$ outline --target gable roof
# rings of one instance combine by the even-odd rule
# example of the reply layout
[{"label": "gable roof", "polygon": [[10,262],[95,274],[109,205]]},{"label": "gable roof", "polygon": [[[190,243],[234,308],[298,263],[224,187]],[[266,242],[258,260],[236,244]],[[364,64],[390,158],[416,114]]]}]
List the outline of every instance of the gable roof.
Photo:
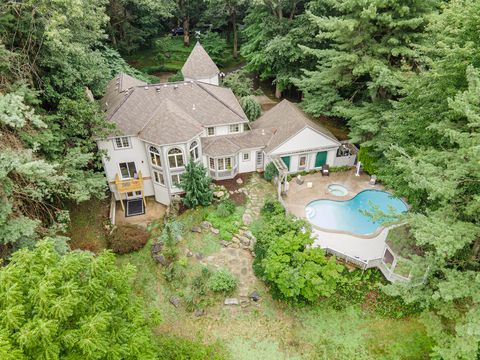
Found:
[{"label": "gable roof", "polygon": [[220,73],[219,69],[199,42],[197,42],[181,70],[183,77],[197,80],[199,79],[210,78]]},{"label": "gable roof", "polygon": [[204,154],[213,157],[227,156],[236,154],[238,151],[242,150],[265,147],[273,135],[272,131],[268,129],[256,129],[237,134],[224,135],[222,136],[206,137],[202,138],[202,150]]},{"label": "gable roof", "polygon": [[[126,88],[121,86],[120,82],[123,76],[119,75],[108,84],[106,93],[101,101],[101,105],[105,112],[108,120],[116,124],[119,131],[125,135],[137,136],[155,144],[167,144],[187,141],[203,131],[203,127],[249,122],[232,91],[229,89],[193,81],[189,82],[148,85],[137,80],[137,85]],[[124,84],[130,85],[136,83],[129,79]]]},{"label": "gable roof", "polygon": [[270,129],[273,133],[273,134],[264,151],[268,153],[274,150],[282,144],[305,128],[310,128],[328,138],[336,143],[340,144],[339,142],[331,132],[316,122],[311,119],[293,103],[285,99],[268,111],[258,119],[251,124],[252,129]]}]

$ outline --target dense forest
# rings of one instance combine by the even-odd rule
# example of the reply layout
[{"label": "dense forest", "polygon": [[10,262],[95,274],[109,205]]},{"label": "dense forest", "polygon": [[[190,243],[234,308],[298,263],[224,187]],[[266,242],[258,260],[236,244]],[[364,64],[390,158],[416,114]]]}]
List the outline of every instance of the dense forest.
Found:
[{"label": "dense forest", "polygon": [[240,63],[244,72],[271,85],[277,97],[292,89],[301,95],[300,105],[310,116],[331,118],[348,126],[350,140],[359,146],[363,168],[408,201],[412,208],[407,217],[413,245],[423,254],[414,258],[416,268],[427,275],[423,283],[385,285],[385,294],[401,297],[406,304],[416,304],[421,310],[421,319],[434,343],[431,355],[433,359],[480,359],[480,2],[473,0],[158,0],[5,0],[0,6],[0,255],[4,262],[0,275],[0,355],[1,359],[160,358],[153,335],[147,327],[159,314],[143,314],[140,298],[132,301],[131,266],[116,266],[112,253],[95,256],[87,252],[70,251],[67,233],[70,219],[67,205],[107,196],[107,186],[95,140],[113,130],[96,103],[115,74],[123,72],[148,82],[159,80],[127,63],[137,52],[154,47],[160,37],[181,26],[184,46],[195,41],[195,31],[213,36],[212,52],[218,45]]}]

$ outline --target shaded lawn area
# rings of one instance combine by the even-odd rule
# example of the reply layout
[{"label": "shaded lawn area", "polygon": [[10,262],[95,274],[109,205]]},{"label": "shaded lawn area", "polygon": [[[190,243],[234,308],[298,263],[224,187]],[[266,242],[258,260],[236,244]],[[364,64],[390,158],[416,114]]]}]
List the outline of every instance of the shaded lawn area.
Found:
[{"label": "shaded lawn area", "polygon": [[[159,76],[158,73],[167,72],[175,73],[181,70],[196,42],[195,38],[192,37],[189,48],[183,45],[183,36],[174,37],[166,36],[158,39],[154,41],[154,45],[150,48],[143,48],[130,55],[126,56],[127,62],[132,66],[148,74]],[[232,49],[229,45],[224,54],[225,64],[221,67],[221,71],[227,72],[233,69],[238,68],[243,61],[240,57],[234,60],[231,53]],[[165,63],[160,64],[157,56],[160,51],[160,47],[156,41],[161,41],[164,49]]]},{"label": "shaded lawn area", "polygon": [[[379,359],[383,360],[404,359],[427,359],[432,345],[424,329],[415,316],[398,319],[381,316],[357,304],[339,310],[334,309],[328,301],[301,307],[294,307],[284,302],[272,299],[266,286],[260,282],[257,290],[262,296],[262,301],[247,308],[223,306],[223,295],[211,295],[200,305],[206,309],[206,315],[198,317],[187,307],[183,296],[191,293],[192,280],[200,273],[202,266],[195,256],[186,258],[185,273],[181,280],[168,283],[163,276],[163,268],[152,260],[150,255],[152,239],[146,247],[137,252],[117,257],[119,264],[133,264],[138,270],[134,279],[134,291],[145,300],[147,314],[159,313],[163,322],[151,326],[158,339],[163,339],[165,335],[185,338],[228,350],[234,360],[267,359]],[[205,230],[202,234],[190,232],[191,226],[199,224],[214,208],[188,210],[177,218],[185,225],[179,248],[182,257],[187,248],[195,253],[201,252],[204,257],[220,250],[219,237]],[[182,303],[177,309],[168,302],[172,295],[181,296]],[[152,237],[157,236],[161,230],[161,223],[152,226]]]},{"label": "shaded lawn area", "polygon": [[107,231],[105,227],[108,221],[109,207],[110,202],[109,199],[99,200],[96,199],[84,202],[79,204],[71,203],[67,205],[70,215],[70,223],[68,235],[71,239],[70,246],[72,250],[77,249],[86,250],[98,253],[107,247]]}]

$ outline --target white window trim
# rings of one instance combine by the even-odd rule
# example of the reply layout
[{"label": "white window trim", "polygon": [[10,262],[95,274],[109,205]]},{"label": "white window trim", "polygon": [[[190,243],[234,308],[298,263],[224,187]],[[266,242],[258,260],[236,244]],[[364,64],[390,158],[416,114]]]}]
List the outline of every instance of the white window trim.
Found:
[{"label": "white window trim", "polygon": [[[162,172],[158,170],[153,170],[153,182],[161,186],[165,186],[165,178],[163,172]],[[156,178],[155,174],[157,174],[159,179],[163,179],[163,183],[159,181],[156,180]]]},{"label": "white window trim", "polygon": [[[207,127],[206,130],[207,136],[215,136],[216,132],[216,128],[212,126],[211,127]],[[213,129],[213,134],[211,134],[209,133],[209,129]]]},{"label": "white window trim", "polygon": [[[200,152],[199,147],[200,149],[199,143],[196,139],[189,144],[189,156],[194,160],[192,161],[197,161],[200,157]],[[197,157],[192,156],[192,151],[195,155],[195,151],[196,149]],[[192,144],[194,144],[195,142],[195,145],[192,149]]]},{"label": "white window trim", "polygon": [[[242,161],[250,161],[250,152],[243,152],[242,155]],[[247,158],[245,158],[245,155],[247,155]]]},{"label": "white window trim", "polygon": [[[160,168],[161,170],[162,166],[162,161],[160,151],[154,146],[148,146],[148,150],[150,159],[150,163],[153,167]],[[160,161],[160,165],[156,164],[152,161],[152,154],[158,157]],[[151,151],[151,148],[155,148],[158,152],[158,153]]]},{"label": "white window trim", "polygon": [[172,188],[179,189],[180,187],[175,184],[177,184],[180,182],[175,182],[173,179],[174,176],[178,176],[179,181],[181,181],[181,175],[184,173],[174,173],[176,174],[171,174],[170,177],[171,184]]},{"label": "white window trim", "polygon": [[[308,166],[308,161],[309,159],[308,154],[300,154],[298,158],[298,169],[301,170],[305,170]],[[301,164],[301,158],[304,157],[305,157],[305,164],[303,167]]]},{"label": "white window trim", "polygon": [[[118,163],[118,167],[120,176],[122,180],[134,179],[135,173],[137,174],[138,174],[136,163],[133,161],[126,161]],[[132,177],[123,177],[121,170],[121,164],[127,164],[129,163],[133,163],[135,167],[135,172]],[[127,167],[128,171],[129,170],[128,168],[128,164]],[[130,174],[130,171],[129,172]]]},{"label": "white window trim", "polygon": [[[179,147],[173,147],[167,150],[167,157],[168,167],[171,169],[180,169],[185,167],[185,162],[184,151]],[[172,167],[170,164],[170,157],[175,157],[175,167]],[[170,151],[174,149],[177,149],[181,151],[181,153],[179,154],[170,154]],[[182,165],[178,166],[177,156],[181,156],[182,158]]]},{"label": "white window trim", "polygon": [[[113,140],[113,145],[115,150],[120,150],[129,149],[133,146],[132,145],[130,138],[127,136],[118,136],[120,137],[115,137]],[[120,139],[120,141],[122,144],[123,145],[119,147],[117,143],[117,139]],[[124,146],[123,143],[123,142],[126,138],[128,145]]]},{"label": "white window trim", "polygon": [[[231,124],[229,127],[229,133],[239,133],[240,131],[240,124]],[[233,131],[232,132],[232,127],[236,127],[237,130]]]}]

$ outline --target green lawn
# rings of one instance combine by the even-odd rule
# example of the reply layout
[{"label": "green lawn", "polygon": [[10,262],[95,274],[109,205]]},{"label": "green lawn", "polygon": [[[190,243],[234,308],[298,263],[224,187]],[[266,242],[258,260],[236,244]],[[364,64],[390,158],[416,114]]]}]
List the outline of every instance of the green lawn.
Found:
[{"label": "green lawn", "polygon": [[[150,48],[144,48],[126,57],[127,62],[134,67],[146,73],[153,75],[163,72],[169,72],[176,73],[182,68],[196,42],[195,38],[191,38],[190,46],[186,48],[183,44],[183,38],[180,36],[175,37],[167,36],[158,39],[154,41],[154,46]],[[226,59],[225,64],[221,70],[228,71],[239,66],[242,62],[241,58],[236,60],[232,57],[230,48],[228,48],[225,53],[224,59]],[[158,59],[159,52],[163,53],[166,59],[163,65]]]}]

